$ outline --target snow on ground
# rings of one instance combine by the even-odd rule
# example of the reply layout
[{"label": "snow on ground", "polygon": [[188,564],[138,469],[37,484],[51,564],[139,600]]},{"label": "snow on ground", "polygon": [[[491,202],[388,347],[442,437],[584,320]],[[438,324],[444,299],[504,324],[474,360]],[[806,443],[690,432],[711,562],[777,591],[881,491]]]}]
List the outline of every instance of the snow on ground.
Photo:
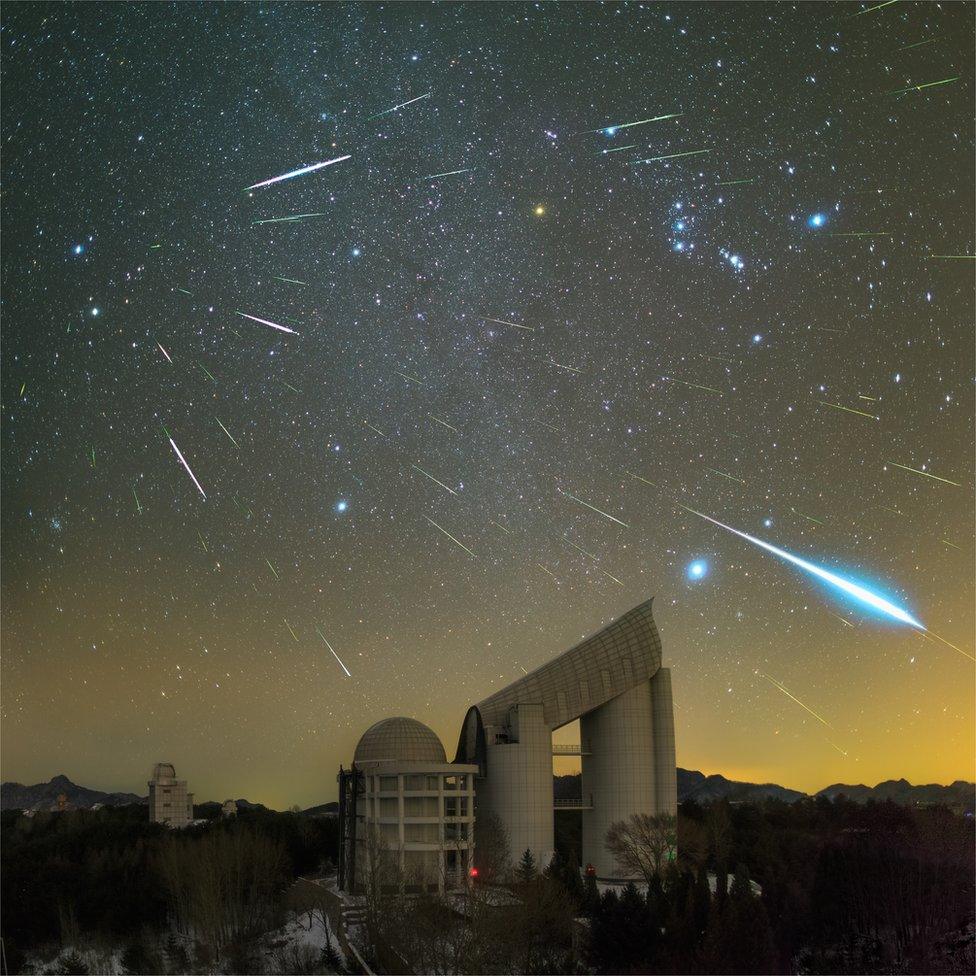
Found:
[{"label": "snow on ground", "polygon": [[122,964],[123,949],[110,950],[69,946],[50,954],[28,954],[24,972],[43,973],[47,971],[60,972],[65,961],[72,957],[80,958],[84,963],[89,973],[101,976],[126,976],[127,972]]}]

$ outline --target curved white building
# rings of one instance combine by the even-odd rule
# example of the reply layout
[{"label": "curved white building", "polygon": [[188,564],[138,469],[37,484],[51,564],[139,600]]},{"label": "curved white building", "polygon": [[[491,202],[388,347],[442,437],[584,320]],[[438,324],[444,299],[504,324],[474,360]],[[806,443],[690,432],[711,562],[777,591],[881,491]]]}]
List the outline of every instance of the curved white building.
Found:
[{"label": "curved white building", "polygon": [[448,763],[442,743],[432,730],[413,718],[395,717],[376,723],[363,734],[356,748],[351,770],[339,772],[340,888],[358,892],[374,877],[380,885],[402,885],[407,890],[451,889],[464,885],[469,875],[473,848],[474,800],[474,776],[477,766]]},{"label": "curved white building", "polygon": [[676,814],[676,780],[673,711],[669,670],[661,668],[661,644],[649,600],[566,652],[469,709],[461,732],[456,761],[478,764],[477,799],[479,816],[491,810],[506,824],[513,863],[529,848],[539,866],[547,864],[553,853],[552,732],[579,718],[581,738],[582,794],[579,801],[565,805],[582,810],[582,858],[603,880],[627,877],[604,846],[609,825],[635,813]]}]

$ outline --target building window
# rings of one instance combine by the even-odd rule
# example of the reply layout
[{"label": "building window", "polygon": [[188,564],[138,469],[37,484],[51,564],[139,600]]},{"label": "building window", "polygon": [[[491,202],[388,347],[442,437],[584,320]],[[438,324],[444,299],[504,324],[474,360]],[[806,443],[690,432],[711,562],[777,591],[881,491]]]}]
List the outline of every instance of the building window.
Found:
[{"label": "building window", "polygon": [[432,818],[439,817],[439,801],[437,797],[433,796],[409,796],[404,798],[404,817],[413,818],[427,817]]},{"label": "building window", "polygon": [[398,788],[398,776],[381,776],[379,779],[379,788],[380,792],[397,792]]},{"label": "building window", "polygon": [[436,844],[440,842],[440,826],[436,823],[408,823],[404,825],[404,841],[412,843],[429,843]]},{"label": "building window", "polygon": [[433,791],[438,791],[440,788],[440,777],[435,775],[428,775],[426,778],[426,789]]},{"label": "building window", "polygon": [[454,817],[464,817],[468,816],[468,796],[451,797],[444,797],[444,816],[449,818]]},{"label": "building window", "polygon": [[465,788],[465,776],[450,775],[444,777],[444,790],[457,790]]},{"label": "building window", "polygon": [[468,838],[468,823],[446,823],[444,826],[444,835],[445,841],[466,841]]},{"label": "building window", "polygon": [[399,804],[397,798],[382,798],[379,802],[380,804],[379,815],[383,818],[399,818]]},{"label": "building window", "polygon": [[[409,791],[425,791],[428,776],[414,774],[414,775],[404,775],[404,790]],[[436,789],[436,777],[434,789]]]}]

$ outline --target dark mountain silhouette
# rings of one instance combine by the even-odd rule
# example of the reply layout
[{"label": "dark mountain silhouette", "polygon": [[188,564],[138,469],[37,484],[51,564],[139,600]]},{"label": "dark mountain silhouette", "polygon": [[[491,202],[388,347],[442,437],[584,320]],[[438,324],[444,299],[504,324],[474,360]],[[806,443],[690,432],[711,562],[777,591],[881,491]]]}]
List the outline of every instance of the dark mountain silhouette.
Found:
[{"label": "dark mountain silhouette", "polygon": [[976,783],[958,780],[947,786],[939,784],[913,785],[904,779],[884,781],[871,788],[864,785],[833,784],[815,794],[833,799],[841,794],[856,802],[866,802],[870,799],[883,800],[889,799],[899,804],[911,806],[927,806],[942,804],[960,812],[972,815],[976,809]]},{"label": "dark mountain silhouette", "polygon": [[[77,785],[61,773],[48,782],[29,786],[13,782],[0,783],[0,809],[18,809],[34,811],[59,810],[62,795],[66,809],[89,809],[97,805],[116,806],[147,804],[148,798],[131,793],[117,792],[109,793]],[[914,786],[905,779],[883,781],[872,788],[865,785],[833,784],[814,795],[831,799],[843,795],[855,802],[890,800],[901,805],[918,806],[945,805],[958,812],[972,815],[976,810],[976,783],[958,780],[949,785],[931,784]],[[694,799],[703,803],[725,798],[733,802],[746,802],[773,798],[792,803],[808,794],[773,784],[754,784],[730,780],[719,774],[708,775],[678,767],[677,772],[678,800]],[[554,776],[554,795],[558,800],[581,796],[581,774]],[[327,802],[301,811],[308,816],[336,815],[338,808],[337,802]],[[237,810],[266,809],[263,805],[243,799],[236,799]],[[197,808],[213,806],[213,802],[197,804]]]},{"label": "dark mountain silhouette", "polygon": [[98,804],[109,806],[120,806],[132,804],[147,804],[148,798],[129,793],[108,793],[76,785],[66,776],[60,773],[48,782],[29,786],[13,782],[4,782],[0,787],[0,809],[17,809],[38,811],[59,809],[59,798],[64,795],[66,808],[90,808]]},{"label": "dark mountain silhouette", "polygon": [[[96,806],[122,806],[134,804],[148,805],[148,797],[131,793],[117,792],[109,793],[80,786],[72,782],[67,776],[60,774],[48,782],[28,786],[13,782],[0,783],[0,810],[15,809],[35,811],[59,810],[61,797],[65,797],[65,809],[90,809]],[[236,799],[237,810],[258,809],[267,809],[261,804],[253,803],[245,799]],[[221,804],[214,801],[195,804],[196,808],[215,806],[219,808]]]},{"label": "dark mountain silhouette", "polygon": [[[918,806],[944,805],[958,812],[972,814],[976,805],[976,784],[959,780],[947,786],[937,784],[914,786],[904,779],[881,782],[876,786],[835,784],[814,795],[832,798],[842,795],[855,802],[865,803],[869,800],[881,801],[890,800],[901,805]],[[725,798],[732,802],[746,802],[772,798],[792,803],[809,795],[774,784],[754,784],[729,780],[720,774],[706,775],[698,771],[685,770],[679,767],[677,771],[677,790],[679,803],[690,798],[703,803]],[[580,773],[554,777],[554,798],[567,799],[582,795]]]}]

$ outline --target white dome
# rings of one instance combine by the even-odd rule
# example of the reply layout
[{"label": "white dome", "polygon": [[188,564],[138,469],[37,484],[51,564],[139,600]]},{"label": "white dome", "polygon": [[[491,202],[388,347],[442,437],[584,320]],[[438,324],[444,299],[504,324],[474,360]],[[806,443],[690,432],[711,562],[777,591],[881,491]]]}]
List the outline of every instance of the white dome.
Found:
[{"label": "white dome", "polygon": [[354,762],[399,761],[446,763],[446,754],[443,745],[437,735],[423,723],[407,717],[396,717],[382,720],[369,728],[360,739],[355,751]]}]

